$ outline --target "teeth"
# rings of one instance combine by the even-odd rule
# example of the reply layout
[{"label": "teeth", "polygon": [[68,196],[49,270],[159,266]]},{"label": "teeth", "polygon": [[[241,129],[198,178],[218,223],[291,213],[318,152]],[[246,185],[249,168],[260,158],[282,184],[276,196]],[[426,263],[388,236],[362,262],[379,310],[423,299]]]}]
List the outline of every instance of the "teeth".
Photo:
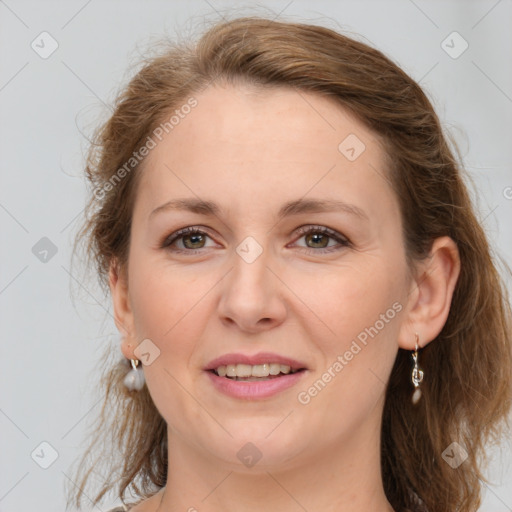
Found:
[{"label": "teeth", "polygon": [[251,375],[254,377],[265,377],[269,376],[270,372],[270,364],[263,364],[259,365],[256,365],[252,366],[251,371]]},{"label": "teeth", "polygon": [[279,375],[280,373],[285,374],[294,373],[289,365],[281,365],[277,363],[266,363],[257,365],[240,364],[232,365],[234,364],[219,366],[215,371],[220,377],[231,377],[233,378],[238,377],[242,378],[255,377],[260,377],[260,378]]},{"label": "teeth", "polygon": [[[237,377],[248,377],[252,376],[252,367],[251,365],[243,364],[237,364],[236,366],[236,370],[235,372]],[[228,368],[229,370],[229,365]]]},{"label": "teeth", "polygon": [[280,370],[280,365],[275,363],[271,363],[273,364],[270,364],[270,375],[277,375],[280,373],[281,369]]}]

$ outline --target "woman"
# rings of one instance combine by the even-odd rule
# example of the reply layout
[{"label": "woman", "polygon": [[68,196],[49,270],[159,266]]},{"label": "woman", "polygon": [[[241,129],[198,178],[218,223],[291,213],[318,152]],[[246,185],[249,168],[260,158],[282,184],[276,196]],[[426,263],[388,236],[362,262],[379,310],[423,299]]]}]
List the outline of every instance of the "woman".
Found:
[{"label": "woman", "polygon": [[[254,18],[239,18],[214,26],[194,45],[176,45],[146,63],[120,96],[111,119],[100,130],[86,169],[92,190],[87,219],[76,242],[86,241],[102,282],[110,288],[123,360],[105,372],[106,397],[96,437],[80,468],[75,504],[86,494],[97,504],[111,490],[125,502],[128,490],[137,498],[124,508],[133,512],[234,510],[473,511],[479,507],[485,442],[505,430],[511,397],[510,307],[483,231],[477,221],[456,159],[447,143],[434,109],[418,85],[379,51],[326,28]],[[106,464],[106,479],[93,496],[85,489],[94,472]],[[92,464],[88,459],[96,446],[99,450]]]}]

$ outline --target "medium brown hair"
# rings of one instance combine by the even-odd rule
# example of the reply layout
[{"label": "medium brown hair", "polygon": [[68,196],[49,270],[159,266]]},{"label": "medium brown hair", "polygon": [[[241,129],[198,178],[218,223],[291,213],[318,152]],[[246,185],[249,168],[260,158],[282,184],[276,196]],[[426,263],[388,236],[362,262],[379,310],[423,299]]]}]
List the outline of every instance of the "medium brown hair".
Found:
[{"label": "medium brown hair", "polygon": [[[243,82],[262,87],[287,87],[328,97],[347,109],[383,140],[387,157],[386,173],[401,207],[406,252],[410,267],[427,255],[434,239],[447,235],[456,242],[460,255],[461,269],[447,322],[438,337],[421,351],[421,363],[427,377],[422,384],[423,398],[417,406],[411,405],[410,354],[400,348],[387,386],[381,433],[381,466],[386,497],[397,512],[422,506],[432,512],[476,511],[480,503],[480,485],[486,463],[486,444],[508,431],[512,389],[511,316],[508,298],[483,230],[475,214],[454,150],[448,143],[434,109],[419,85],[386,56],[368,45],[321,26],[273,21],[260,17],[244,17],[213,25],[196,43],[173,43],[157,56],[149,59],[118,97],[112,117],[99,130],[90,151],[86,172],[92,190],[85,221],[75,243],[83,243],[106,289],[110,264],[126,271],[133,204],[142,163],[134,166],[113,187],[105,187],[160,124],[187,100],[216,81]],[[85,487],[99,466],[108,468],[105,478],[91,499],[96,505],[106,493],[114,490],[123,501],[128,490],[143,500],[167,484],[167,427],[153,403],[146,387],[140,392],[128,392],[123,385],[127,361],[107,365],[102,382],[105,397],[97,432],[75,478],[76,486],[71,495],[79,507],[85,493]],[[443,460],[443,451],[456,440],[468,453],[468,458],[455,470]],[[89,462],[94,447],[98,455]]]}]

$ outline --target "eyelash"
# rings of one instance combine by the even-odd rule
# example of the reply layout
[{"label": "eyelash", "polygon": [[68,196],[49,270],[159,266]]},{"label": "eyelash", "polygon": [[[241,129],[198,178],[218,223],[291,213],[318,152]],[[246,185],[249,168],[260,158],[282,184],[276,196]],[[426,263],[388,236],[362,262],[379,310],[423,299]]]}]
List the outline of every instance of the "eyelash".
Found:
[{"label": "eyelash", "polygon": [[[336,251],[351,245],[350,241],[345,237],[339,233],[331,229],[324,226],[311,225],[298,228],[297,232],[300,236],[297,240],[310,233],[320,233],[333,239],[339,243],[338,246],[322,248],[315,248],[301,247],[302,251],[307,254],[323,254]],[[212,238],[209,233],[197,227],[192,226],[179,230],[164,238],[160,245],[161,248],[177,253],[185,253],[189,255],[193,255],[202,251],[206,248],[194,249],[171,249],[170,246],[175,242],[182,239],[186,235],[194,234],[206,236]]]}]

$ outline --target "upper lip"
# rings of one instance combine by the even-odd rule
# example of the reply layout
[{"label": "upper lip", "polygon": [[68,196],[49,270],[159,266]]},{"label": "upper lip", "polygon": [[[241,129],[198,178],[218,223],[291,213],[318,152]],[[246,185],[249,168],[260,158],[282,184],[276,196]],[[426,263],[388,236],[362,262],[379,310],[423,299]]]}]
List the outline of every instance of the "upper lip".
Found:
[{"label": "upper lip", "polygon": [[214,370],[221,366],[240,364],[257,365],[267,363],[278,363],[278,364],[290,366],[292,370],[306,369],[306,365],[299,361],[273,353],[267,352],[263,352],[252,355],[248,355],[239,353],[232,353],[223,355],[211,361],[205,366],[204,370]]}]

